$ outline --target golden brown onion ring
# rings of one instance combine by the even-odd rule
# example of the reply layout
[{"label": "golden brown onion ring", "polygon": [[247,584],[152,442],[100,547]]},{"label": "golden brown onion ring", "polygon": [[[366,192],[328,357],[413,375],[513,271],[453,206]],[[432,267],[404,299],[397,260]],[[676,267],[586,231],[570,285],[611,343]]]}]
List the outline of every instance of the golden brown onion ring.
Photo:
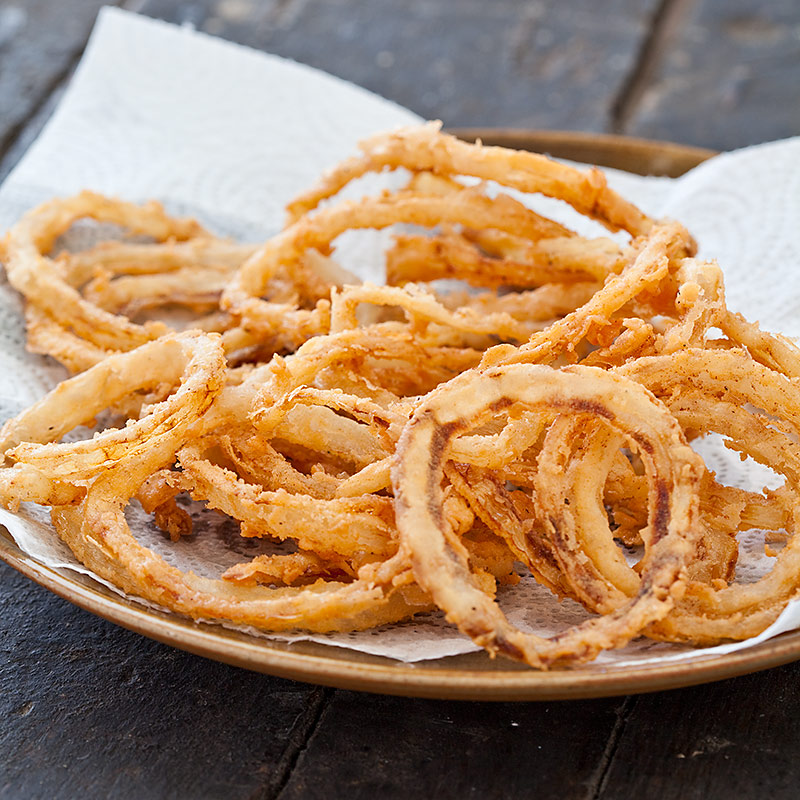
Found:
[{"label": "golden brown onion ring", "polygon": [[318,206],[321,201],[335,194],[348,183],[368,172],[401,167],[448,176],[466,175],[493,181],[525,193],[539,193],[566,201],[580,213],[598,220],[612,230],[624,229],[633,235],[639,235],[648,231],[653,222],[638,209],[608,187],[604,174],[594,167],[585,172],[550,159],[540,154],[466,143],[439,131],[442,124],[433,122],[376,136],[361,143],[362,156],[349,159],[328,172],[316,186],[296,198],[287,208],[291,223]]},{"label": "golden brown onion ring", "polygon": [[118,224],[137,234],[146,234],[161,242],[168,239],[183,240],[207,235],[195,220],[170,218],[159,203],[151,202],[141,206],[112,199],[92,192],[84,191],[74,197],[50,201],[30,211],[8,232],[5,243],[5,268],[11,285],[59,324],[70,329],[78,336],[99,347],[115,350],[129,350],[166,332],[164,323],[151,322],[143,326],[133,323],[125,317],[104,311],[85,299],[67,281],[55,262],[47,256],[59,236],[68,230],[75,221],[86,218]]},{"label": "golden brown onion ring", "polygon": [[[5,424],[0,432],[0,449],[8,460],[40,470],[52,478],[73,481],[85,480],[125,459],[139,457],[147,460],[149,451],[171,442],[177,450],[183,436],[210,406],[225,382],[225,362],[219,335],[189,332],[169,335],[129,352],[110,356],[87,371],[61,383],[40,401]],[[131,420],[121,429],[110,428],[85,441],[70,443],[54,443],[74,428],[90,422],[97,415],[133,393],[149,388],[155,384],[179,387],[169,397],[153,406],[140,420]],[[2,468],[3,480],[9,479],[18,467]]]},{"label": "golden brown onion ring", "polygon": [[[397,521],[402,543],[410,554],[416,579],[461,630],[493,654],[498,652],[542,669],[556,663],[591,660],[603,649],[622,646],[647,625],[666,616],[683,587],[682,575],[699,536],[699,501],[697,491],[702,474],[702,461],[688,446],[676,421],[651,394],[635,383],[595,368],[575,367],[558,370],[538,365],[516,365],[465,373],[429,395],[416,410],[399,443],[393,474]],[[451,456],[453,439],[514,405],[525,410],[596,415],[640,453],[650,482],[649,548],[643,562],[641,587],[636,597],[603,617],[595,618],[549,639],[524,633],[511,625],[496,603],[475,586],[463,552],[453,545],[442,509],[442,471]],[[551,535],[575,523],[568,506],[561,504],[543,514]]]},{"label": "golden brown onion ring", "polygon": [[[667,617],[647,634],[700,644],[714,644],[726,639],[742,639],[758,634],[771,623],[800,588],[800,537],[794,533],[799,508],[797,499],[800,486],[800,423],[800,392],[792,380],[738,350],[688,350],[668,356],[639,359],[620,368],[619,372],[642,383],[665,401],[684,427],[718,432],[728,439],[727,446],[767,466],[785,477],[794,496],[788,508],[788,524],[793,534],[780,552],[770,573],[754,583],[732,585],[718,590],[712,585],[695,581],[688,584],[686,596]],[[786,358],[796,358],[796,353],[785,339],[777,343]]]},{"label": "golden brown onion ring", "polygon": [[300,629],[320,632],[357,630],[403,619],[430,608],[430,601],[412,580],[406,558],[398,556],[385,562],[365,565],[353,583],[317,581],[309,586],[300,588],[290,587],[238,586],[231,581],[203,578],[191,572],[183,572],[170,565],[160,556],[137,542],[125,518],[125,506],[149,474],[150,466],[126,461],[102,473],[92,484],[81,507],[56,507],[51,515],[57,531],[79,560],[100,576],[126,591],[196,619],[223,620],[273,631]]},{"label": "golden brown onion ring", "polygon": [[561,356],[571,354],[582,340],[594,331],[608,326],[616,313],[643,291],[656,289],[670,273],[670,265],[675,257],[682,257],[692,246],[688,232],[676,222],[654,225],[651,235],[641,241],[641,248],[633,261],[620,274],[610,276],[604,285],[582,306],[531,337],[530,341],[517,349],[507,345],[499,345],[488,350],[482,358],[482,366],[486,367],[509,363],[552,363]]}]

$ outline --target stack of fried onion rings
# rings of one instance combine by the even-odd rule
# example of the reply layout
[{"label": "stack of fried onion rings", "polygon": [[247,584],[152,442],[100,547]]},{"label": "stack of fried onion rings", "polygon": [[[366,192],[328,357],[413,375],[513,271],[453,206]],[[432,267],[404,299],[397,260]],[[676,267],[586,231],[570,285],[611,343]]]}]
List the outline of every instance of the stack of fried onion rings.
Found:
[{"label": "stack of fried onion rings", "polygon": [[[192,220],[171,218],[156,202],[140,206],[86,192],[34,208],[6,235],[0,250],[10,284],[24,297],[30,350],[54,357],[74,374],[1,430],[0,503],[14,510],[27,501],[50,507],[55,530],[84,564],[122,590],[193,618],[249,625],[267,631],[349,631],[395,622],[436,608],[483,648],[542,669],[584,662],[639,637],[702,645],[751,637],[770,625],[800,589],[800,538],[795,535],[800,502],[800,352],[791,340],[765,332],[726,308],[722,273],[716,263],[697,260],[694,240],[678,222],[653,220],[611,189],[599,169],[583,171],[536,154],[460,142],[431,124],[376,136],[289,206],[287,227],[259,247],[216,238]],[[282,545],[211,578],[180,570],[138,541],[125,512],[137,502],[171,541],[194,535],[190,500],[236,521],[241,535]],[[546,638],[515,628],[501,609],[502,591],[525,577],[586,608],[586,622]],[[713,432],[738,454],[768,467],[784,481],[779,488],[753,492],[721,483],[691,444]],[[395,236],[385,256],[386,285],[363,284],[337,258],[336,241],[343,233],[390,228]],[[531,209],[520,197],[537,194],[558,200],[617,235],[587,238]],[[755,582],[736,582],[739,533],[760,531],[774,568]],[[60,248],[60,238],[79,220],[118,225],[124,235],[76,253]],[[344,202],[338,192],[367,172],[407,172],[403,189]],[[80,426],[94,426],[92,437],[74,441]]]}]

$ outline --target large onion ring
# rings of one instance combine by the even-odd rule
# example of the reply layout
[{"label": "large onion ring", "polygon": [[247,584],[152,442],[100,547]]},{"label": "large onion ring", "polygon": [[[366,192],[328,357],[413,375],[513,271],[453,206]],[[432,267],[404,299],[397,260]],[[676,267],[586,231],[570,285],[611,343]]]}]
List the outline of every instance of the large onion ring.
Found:
[{"label": "large onion ring", "polygon": [[124,508],[151,471],[149,466],[126,461],[98,475],[81,506],[55,508],[51,516],[60,536],[87,567],[124,590],[196,619],[224,620],[274,631],[301,629],[320,632],[356,630],[402,619],[430,608],[430,602],[418,586],[411,582],[407,561],[403,556],[361,568],[357,581],[347,583],[318,581],[303,588],[286,587],[242,586],[226,580],[204,578],[171,566],[160,556],[137,542],[126,522]]},{"label": "large onion ring", "polygon": [[[688,445],[678,424],[665,408],[642,386],[595,368],[574,367],[557,370],[542,365],[512,365],[480,372],[469,371],[432,393],[417,408],[399,443],[392,477],[401,542],[410,554],[416,579],[461,630],[492,654],[499,653],[544,669],[555,663],[591,660],[600,650],[624,645],[645,626],[666,616],[683,587],[683,574],[688,558],[693,554],[699,532],[698,487],[703,463]],[[618,609],[547,639],[514,628],[494,601],[474,585],[465,557],[450,542],[442,506],[441,475],[451,453],[454,438],[514,404],[527,410],[555,410],[565,413],[595,414],[640,453],[650,484],[650,546],[643,565],[641,586],[636,596]],[[568,507],[556,511],[559,516],[569,515]],[[549,525],[559,524],[554,515]]]},{"label": "large onion ring", "polygon": [[403,167],[416,171],[428,171],[440,175],[469,175],[485,180],[492,180],[525,193],[539,193],[564,200],[581,213],[596,219],[612,230],[624,229],[636,236],[648,232],[652,222],[645,214],[608,187],[604,174],[595,168],[585,172],[539,154],[496,147],[486,147],[479,143],[472,145],[440,132],[441,124],[433,122],[422,126],[400,129],[391,133],[379,135],[361,143],[362,156],[349,159],[327,173],[315,187],[295,199],[287,208],[291,223],[316,207],[322,200],[335,194],[348,183],[368,172]]}]

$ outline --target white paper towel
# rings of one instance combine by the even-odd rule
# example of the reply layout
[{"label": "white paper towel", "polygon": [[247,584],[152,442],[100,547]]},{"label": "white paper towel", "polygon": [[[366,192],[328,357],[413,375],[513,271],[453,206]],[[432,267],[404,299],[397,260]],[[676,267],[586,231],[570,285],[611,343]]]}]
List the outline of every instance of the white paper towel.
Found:
[{"label": "white paper towel", "polygon": [[[285,203],[315,180],[322,171],[355,151],[357,140],[378,131],[420,121],[414,114],[359,88],[305,66],[114,9],[104,9],[65,98],[43,132],[0,190],[0,230],[11,226],[25,210],[46,199],[87,188],[135,201],[158,198],[174,213],[195,215],[216,232],[247,240],[261,240],[280,229]],[[713,159],[680,179],[646,178],[609,171],[611,184],[653,216],[671,216],[686,224],[699,241],[701,255],[718,258],[726,274],[730,306],[771,329],[800,336],[800,235],[797,224],[800,207],[800,140],[790,140],[747,149]],[[19,300],[5,283],[0,284],[0,372],[6,377],[0,389],[0,418],[5,419],[30,404],[64,375],[48,360],[26,354]],[[472,651],[476,647],[435,614],[422,619],[365,633],[277,638],[307,638],[412,662]],[[261,543],[238,538],[212,514],[199,515],[196,535],[173,546],[133,508],[129,515],[140,538],[172,562],[210,576],[257,553]],[[513,623],[546,634],[587,617],[577,604],[559,602],[529,579],[500,597]],[[23,549],[48,565],[87,572],[53,533],[46,510],[28,507],[20,516],[0,510],[0,518]],[[621,651],[602,654],[596,663],[606,666],[690,658],[738,649],[800,624],[800,605],[793,603],[776,623],[756,640],[701,651],[640,640]],[[711,441],[703,454],[722,481],[759,489],[775,477]],[[740,579],[751,580],[770,567],[757,535],[744,539]],[[541,201],[540,208],[570,224],[576,218],[554,201]]]}]

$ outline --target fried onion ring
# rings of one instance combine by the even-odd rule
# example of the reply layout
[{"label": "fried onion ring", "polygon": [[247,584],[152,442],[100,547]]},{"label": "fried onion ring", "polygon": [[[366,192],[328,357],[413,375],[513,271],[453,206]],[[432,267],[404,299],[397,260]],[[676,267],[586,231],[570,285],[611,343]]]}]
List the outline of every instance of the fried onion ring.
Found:
[{"label": "fried onion ring", "polygon": [[[512,365],[480,372],[468,372],[428,395],[416,410],[399,443],[392,475],[400,540],[410,554],[415,577],[459,628],[492,654],[499,652],[539,668],[591,659],[602,649],[622,646],[647,625],[666,617],[683,588],[683,574],[699,535],[699,485],[703,462],[688,446],[677,422],[653,396],[639,385],[595,368],[574,367],[557,370],[542,365]],[[442,512],[441,473],[451,455],[454,438],[491,418],[497,411],[514,403],[532,411],[551,408],[563,413],[594,414],[640,453],[650,484],[649,548],[643,563],[640,588],[635,597],[604,616],[596,618],[549,639],[522,632],[511,625],[496,603],[475,586],[463,554],[448,535],[448,523]],[[563,503],[544,512],[549,536],[568,536],[576,520]]]}]

